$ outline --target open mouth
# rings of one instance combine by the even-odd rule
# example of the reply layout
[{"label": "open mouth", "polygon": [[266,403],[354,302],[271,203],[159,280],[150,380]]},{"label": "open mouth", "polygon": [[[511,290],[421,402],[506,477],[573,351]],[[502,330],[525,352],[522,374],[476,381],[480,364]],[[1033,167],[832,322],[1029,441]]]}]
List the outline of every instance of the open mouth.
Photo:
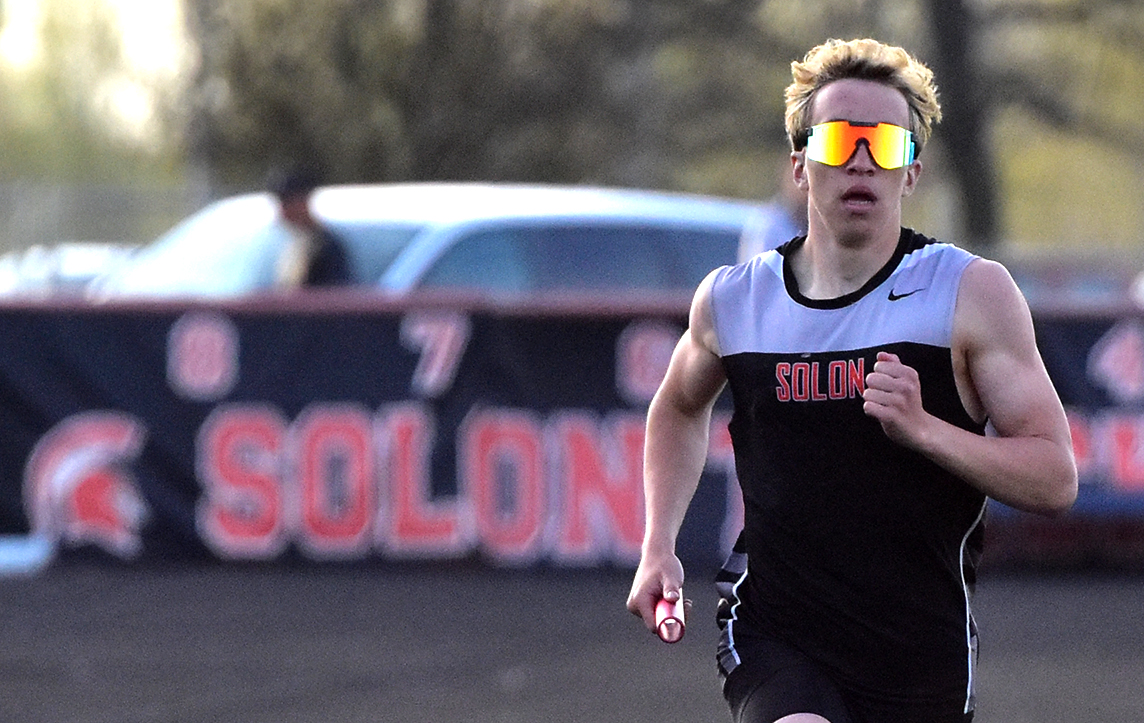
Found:
[{"label": "open mouth", "polygon": [[877,197],[871,192],[865,189],[852,189],[843,194],[842,199],[844,205],[864,207],[873,205],[877,201]]}]

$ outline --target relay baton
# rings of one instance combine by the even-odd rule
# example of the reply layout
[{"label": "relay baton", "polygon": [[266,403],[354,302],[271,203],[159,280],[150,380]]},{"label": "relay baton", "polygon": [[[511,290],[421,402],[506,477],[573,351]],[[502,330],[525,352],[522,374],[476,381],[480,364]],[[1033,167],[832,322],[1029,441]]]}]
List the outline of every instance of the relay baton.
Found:
[{"label": "relay baton", "polygon": [[666,643],[675,643],[682,639],[685,631],[685,610],[682,596],[674,602],[664,599],[660,599],[656,607],[656,628],[658,636]]}]

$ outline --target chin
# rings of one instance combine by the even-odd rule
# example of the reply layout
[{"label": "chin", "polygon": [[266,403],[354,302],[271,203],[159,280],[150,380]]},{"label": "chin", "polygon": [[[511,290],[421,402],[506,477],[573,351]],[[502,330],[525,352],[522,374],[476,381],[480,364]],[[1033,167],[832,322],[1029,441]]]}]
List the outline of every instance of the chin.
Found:
[{"label": "chin", "polygon": [[842,245],[862,245],[874,235],[878,226],[873,219],[866,216],[850,216],[835,226],[834,235]]}]

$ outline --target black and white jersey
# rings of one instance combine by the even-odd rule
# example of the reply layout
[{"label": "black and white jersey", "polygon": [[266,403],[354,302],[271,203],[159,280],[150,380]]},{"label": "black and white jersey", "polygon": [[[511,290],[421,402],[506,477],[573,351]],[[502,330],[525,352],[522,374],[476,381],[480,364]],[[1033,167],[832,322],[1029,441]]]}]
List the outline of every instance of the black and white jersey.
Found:
[{"label": "black and white jersey", "polygon": [[982,541],[985,495],[920,455],[890,441],[877,421],[863,413],[862,393],[879,351],[893,352],[919,373],[925,409],[950,423],[981,435],[985,427],[970,418],[958,396],[950,352],[954,312],[961,275],[977,256],[903,228],[897,251],[886,265],[858,291],[829,301],[809,299],[800,293],[787,258],[805,239],[717,271],[711,291],[711,310],[734,407],[730,428],[745,508],[745,526],[738,550],[745,553],[724,571],[725,593],[730,598],[719,662],[725,674],[739,664],[734,635],[764,634],[795,645],[849,685],[862,689],[944,702],[961,701],[971,710],[976,636],[969,603]]}]

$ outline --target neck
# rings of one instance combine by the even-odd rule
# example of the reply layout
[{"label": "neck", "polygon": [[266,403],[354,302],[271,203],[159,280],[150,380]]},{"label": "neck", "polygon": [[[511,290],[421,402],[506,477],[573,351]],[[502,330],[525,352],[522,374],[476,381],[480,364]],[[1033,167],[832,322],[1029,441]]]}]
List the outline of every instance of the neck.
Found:
[{"label": "neck", "polygon": [[812,218],[805,243],[790,261],[801,293],[810,299],[828,299],[837,298],[858,290],[886,264],[895,252],[900,238],[900,222],[869,232],[834,233]]}]

